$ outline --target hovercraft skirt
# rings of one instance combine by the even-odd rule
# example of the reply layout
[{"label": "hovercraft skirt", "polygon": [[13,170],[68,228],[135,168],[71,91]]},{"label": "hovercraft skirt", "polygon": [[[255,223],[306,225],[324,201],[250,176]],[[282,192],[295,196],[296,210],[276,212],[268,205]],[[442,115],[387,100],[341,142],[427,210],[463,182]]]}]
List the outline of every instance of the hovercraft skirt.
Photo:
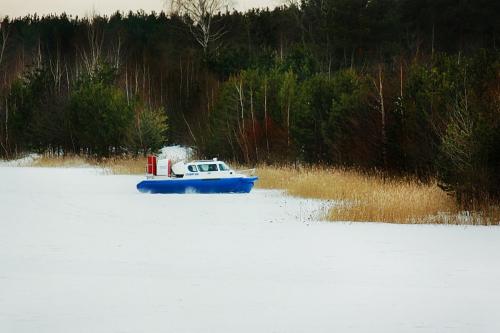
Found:
[{"label": "hovercraft skirt", "polygon": [[140,192],[145,193],[179,194],[190,193],[201,193],[205,194],[218,193],[249,193],[258,177],[239,177],[235,178],[224,178],[202,179],[159,179],[145,180],[137,184],[137,188]]}]

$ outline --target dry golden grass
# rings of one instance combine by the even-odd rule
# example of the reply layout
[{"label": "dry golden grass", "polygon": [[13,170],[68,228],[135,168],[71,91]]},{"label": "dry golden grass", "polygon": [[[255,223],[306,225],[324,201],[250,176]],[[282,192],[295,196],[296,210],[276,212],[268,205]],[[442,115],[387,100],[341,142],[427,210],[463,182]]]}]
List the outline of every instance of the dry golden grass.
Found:
[{"label": "dry golden grass", "polygon": [[[319,167],[304,167],[296,168],[289,166],[280,167],[272,166],[258,166],[257,173],[259,180],[256,187],[268,189],[282,189],[287,191],[290,195],[302,197],[336,201],[332,206],[324,218],[333,221],[374,222],[399,223],[467,224],[496,225],[500,224],[500,207],[493,205],[486,205],[477,212],[465,212],[460,209],[453,198],[440,189],[435,183],[424,184],[414,179],[392,178],[386,178],[378,174],[366,174],[358,171]],[[99,167],[113,174],[144,174],[146,161],[143,157],[134,158],[130,157],[95,160],[76,156],[57,157],[51,156],[43,156],[33,162],[33,166],[44,167],[78,167],[82,166]]]},{"label": "dry golden grass", "polygon": [[100,161],[97,165],[104,168],[108,169],[113,174],[129,175],[138,174],[145,174],[146,168],[146,159],[143,157],[134,158],[132,157],[127,157],[123,158],[116,158],[108,159]]},{"label": "dry golden grass", "polygon": [[31,166],[36,167],[73,167],[92,166],[87,159],[77,156],[56,156],[42,155],[34,160]]},{"label": "dry golden grass", "polygon": [[257,169],[260,178],[257,186],[263,188],[284,189],[290,194],[296,196],[337,201],[330,209],[326,218],[332,221],[378,222],[397,223],[476,224],[500,224],[500,210],[493,206],[476,213],[461,212],[454,199],[439,188],[436,183],[424,184],[414,179],[385,178],[381,175],[369,175],[357,171],[316,167],[297,168],[289,167],[276,167],[262,166]]}]

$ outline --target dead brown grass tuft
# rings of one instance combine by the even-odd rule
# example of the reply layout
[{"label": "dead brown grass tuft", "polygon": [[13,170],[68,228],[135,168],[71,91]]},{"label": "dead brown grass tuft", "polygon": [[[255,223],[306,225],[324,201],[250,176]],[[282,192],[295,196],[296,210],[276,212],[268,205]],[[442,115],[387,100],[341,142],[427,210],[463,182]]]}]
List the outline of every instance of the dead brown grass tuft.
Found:
[{"label": "dead brown grass tuft", "polygon": [[333,221],[408,223],[465,224],[500,224],[500,209],[492,206],[485,210],[473,213],[461,212],[454,199],[439,188],[435,182],[427,184],[422,183],[415,179],[388,178],[375,174],[370,175],[357,171],[331,168],[311,167],[302,168],[261,166],[257,170],[260,178],[257,186],[263,188],[284,189],[291,195],[303,197],[339,201],[330,210],[326,218]]}]

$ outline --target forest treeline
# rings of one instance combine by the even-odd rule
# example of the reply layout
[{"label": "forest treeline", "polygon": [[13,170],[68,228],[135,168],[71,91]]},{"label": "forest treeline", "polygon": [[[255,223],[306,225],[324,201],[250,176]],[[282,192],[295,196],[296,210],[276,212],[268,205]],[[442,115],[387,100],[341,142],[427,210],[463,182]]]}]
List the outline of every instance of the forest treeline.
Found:
[{"label": "forest treeline", "polygon": [[477,198],[500,198],[500,54],[498,48],[500,28],[500,4],[494,0],[304,0],[274,9],[214,13],[212,30],[218,33],[202,47],[194,34],[197,22],[180,14],[150,13],[117,13],[109,17],[32,16],[2,19],[0,39],[0,156],[9,158],[30,151],[99,156],[118,154],[141,154],[156,150],[167,141],[195,146],[200,156],[226,158],[250,164],[282,162],[319,163],[419,176],[422,180],[438,177],[442,186],[455,194],[464,204]]}]

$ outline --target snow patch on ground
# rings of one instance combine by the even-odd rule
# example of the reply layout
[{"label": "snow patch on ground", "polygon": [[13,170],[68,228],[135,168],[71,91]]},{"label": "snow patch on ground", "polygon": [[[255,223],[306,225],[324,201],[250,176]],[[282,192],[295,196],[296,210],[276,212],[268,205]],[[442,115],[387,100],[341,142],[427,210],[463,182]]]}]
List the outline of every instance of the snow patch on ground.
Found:
[{"label": "snow patch on ground", "polygon": [[333,332],[500,332],[500,320],[495,306],[500,298],[500,228],[494,227],[336,223],[319,222],[317,212],[326,204],[320,201],[291,198],[278,191],[257,190],[248,195],[149,195],[137,193],[135,186],[142,177],[103,175],[99,169],[0,168],[0,332]]},{"label": "snow patch on ground", "polygon": [[0,158],[0,167],[24,167],[31,166],[39,157],[40,159],[40,155],[36,154],[33,153],[21,158],[14,160],[1,160]]},{"label": "snow patch on ground", "polygon": [[178,145],[174,146],[163,147],[160,151],[159,157],[162,159],[169,159],[173,161],[173,163],[181,161],[187,161],[191,159],[194,155],[194,150],[191,148]]},{"label": "snow patch on ground", "polygon": [[[190,160],[194,156],[194,152],[193,148],[177,145],[172,146],[167,146],[162,148],[158,156],[163,159],[169,159],[174,162]],[[0,167],[27,167],[32,166],[35,161],[40,158],[39,154],[32,153],[24,157],[18,159],[12,160],[4,160],[0,159]],[[70,167],[77,168],[94,168],[89,164],[83,163],[80,165]]]}]

